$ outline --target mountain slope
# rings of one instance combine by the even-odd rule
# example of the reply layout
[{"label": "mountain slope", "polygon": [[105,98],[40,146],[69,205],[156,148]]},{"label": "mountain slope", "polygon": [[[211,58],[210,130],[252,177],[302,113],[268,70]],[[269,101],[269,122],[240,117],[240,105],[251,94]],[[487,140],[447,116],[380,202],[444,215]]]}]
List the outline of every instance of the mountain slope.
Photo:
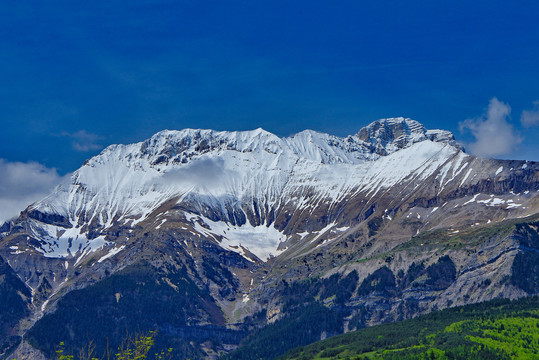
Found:
[{"label": "mountain slope", "polygon": [[516,301],[499,300],[441,311],[403,322],[377,326],[340,336],[290,351],[279,359],[317,359],[321,358],[344,359],[350,358],[371,359],[449,358],[466,359],[474,358],[485,359],[529,359],[537,357],[539,350],[539,338],[536,329],[539,323],[539,300],[536,296]]},{"label": "mountain slope", "polygon": [[31,294],[29,289],[21,280],[4,259],[0,256],[0,297],[2,300],[0,304],[0,356],[10,352],[14,347],[18,345],[21,340],[17,330],[20,320],[29,315],[31,310],[31,306],[30,302]]},{"label": "mountain slope", "polygon": [[[37,328],[54,324],[56,315],[73,313],[73,303],[66,300],[81,290],[106,302],[115,298],[118,291],[106,295],[97,290],[127,269],[145,266],[150,280],[179,293],[179,284],[167,274],[180,272],[190,286],[184,296],[202,299],[199,307],[186,315],[186,323],[159,321],[152,325],[165,329],[182,327],[180,338],[196,339],[192,354],[209,354],[237,347],[239,336],[222,336],[232,330],[242,334],[263,325],[299,312],[302,305],[323,306],[337,311],[341,331],[413,316],[439,308],[502,297],[517,297],[537,293],[539,286],[535,274],[526,281],[519,280],[521,273],[536,274],[538,194],[539,188],[539,164],[531,162],[483,159],[466,154],[448,131],[427,129],[411,119],[398,118],[378,120],[351,136],[341,138],[308,130],[287,138],[280,138],[261,129],[245,132],[220,132],[209,130],[162,131],[142,143],[111,146],[86,163],[45,199],[30,206],[0,234],[0,254],[32,290],[32,304],[36,309],[30,320]],[[36,336],[38,330],[31,332],[34,346],[49,352],[55,339]],[[203,332],[215,342],[208,346],[199,329],[210,326],[214,330]],[[330,284],[346,282],[345,294]],[[66,322],[64,330],[75,336],[71,320]],[[104,307],[97,301],[87,308],[96,311]],[[300,289],[301,296],[290,294],[292,288]]]}]

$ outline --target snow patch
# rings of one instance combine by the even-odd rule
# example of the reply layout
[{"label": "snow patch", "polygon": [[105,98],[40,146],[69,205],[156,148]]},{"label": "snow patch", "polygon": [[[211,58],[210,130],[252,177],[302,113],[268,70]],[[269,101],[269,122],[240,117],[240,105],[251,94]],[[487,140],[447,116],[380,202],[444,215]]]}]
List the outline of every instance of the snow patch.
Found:
[{"label": "snow patch", "polygon": [[480,194],[475,194],[472,198],[464,203],[463,206],[476,201],[476,200],[479,195]]},{"label": "snow patch", "polygon": [[[200,234],[213,238],[224,248],[238,253],[250,260],[246,255],[243,249],[246,249],[264,261],[283,252],[285,250],[278,250],[279,245],[288,238],[283,234],[272,226],[267,226],[263,225],[257,226],[253,226],[247,223],[240,226],[236,226],[223,222],[215,222],[209,219],[196,215],[190,219],[198,218],[194,223],[194,228]],[[202,227],[201,223],[206,225]]]},{"label": "snow patch", "polygon": [[109,253],[101,257],[98,261],[98,263],[100,263],[105,260],[112,257],[122,251],[125,247],[125,245],[123,245],[118,248],[114,248],[109,251]]},{"label": "snow patch", "polygon": [[63,258],[72,256],[83,253],[84,254],[96,251],[97,250],[108,244],[103,235],[97,237],[93,239],[88,239],[85,233],[81,233],[81,229],[76,227],[68,229],[63,229],[59,232],[59,227],[47,224],[40,224],[39,228],[40,232],[36,229],[33,235],[36,238],[40,238],[46,241],[42,246],[34,249],[44,255],[42,256],[53,258]]},{"label": "snow patch", "polygon": [[336,223],[334,222],[327,225],[322,229],[318,231],[314,231],[313,233],[317,233],[318,235],[310,241],[313,243],[326,233],[329,230],[335,226],[336,226]]},{"label": "snow patch", "polygon": [[461,182],[459,186],[462,186],[465,182],[466,180],[469,176],[473,169],[474,168],[469,168],[466,174]]},{"label": "snow patch", "polygon": [[486,205],[487,206],[491,206],[491,207],[495,206],[499,206],[506,205],[507,209],[520,207],[522,204],[513,203],[515,202],[512,199],[506,200],[494,197],[492,197],[486,200],[480,200],[476,202],[481,203],[482,203]]},{"label": "snow patch", "polygon": [[162,225],[166,222],[166,219],[162,219],[160,224],[156,226],[156,229],[160,229]]}]

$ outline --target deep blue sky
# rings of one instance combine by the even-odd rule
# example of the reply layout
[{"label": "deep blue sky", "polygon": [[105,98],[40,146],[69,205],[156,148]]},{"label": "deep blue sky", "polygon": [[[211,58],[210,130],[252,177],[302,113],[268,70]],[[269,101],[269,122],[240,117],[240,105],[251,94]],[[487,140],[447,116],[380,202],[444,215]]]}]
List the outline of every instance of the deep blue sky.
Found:
[{"label": "deep blue sky", "polygon": [[[539,120],[535,123],[534,103],[539,97],[539,7],[535,1],[292,1],[109,1],[4,1],[0,5],[0,157],[7,163],[33,161],[64,174],[74,170],[108,144],[140,141],[163,129],[210,128],[221,130],[245,130],[260,127],[284,137],[307,128],[343,136],[354,133],[377,118],[397,116],[412,117],[429,127],[452,130],[460,141],[472,144],[475,140],[470,132],[459,132],[459,123],[471,118],[478,125],[494,97],[512,109],[510,115],[498,120],[513,127],[513,141],[508,151],[495,157],[539,160]],[[522,110],[532,111],[527,126],[521,124]]]}]

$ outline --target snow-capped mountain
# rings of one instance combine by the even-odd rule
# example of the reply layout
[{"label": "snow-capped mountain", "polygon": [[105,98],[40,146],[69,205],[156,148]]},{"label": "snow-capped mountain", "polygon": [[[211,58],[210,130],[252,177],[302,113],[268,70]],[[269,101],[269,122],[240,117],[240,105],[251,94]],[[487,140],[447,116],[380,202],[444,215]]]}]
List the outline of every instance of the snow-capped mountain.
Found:
[{"label": "snow-capped mountain", "polygon": [[[427,129],[417,121],[403,118],[377,120],[353,135],[344,138],[307,130],[284,139],[261,129],[239,132],[188,129],[179,131],[162,131],[140,143],[110,146],[88,161],[45,199],[29,206],[1,235],[0,254],[32,291],[32,304],[36,307],[35,318],[52,312],[69,290],[85,288],[144,260],[161,270],[170,264],[210,295],[201,308],[207,309],[209,301],[226,319],[217,320],[201,310],[191,323],[226,326],[242,321],[264,307],[268,308],[267,321],[281,317],[279,280],[296,281],[309,277],[358,272],[361,283],[376,269],[387,266],[396,274],[419,260],[433,266],[443,254],[453,254],[453,264],[461,274],[447,288],[430,290],[435,298],[422,310],[409,311],[410,316],[435,306],[473,301],[500,296],[516,296],[524,293],[511,285],[494,288],[488,293],[473,290],[467,281],[471,275],[499,284],[501,277],[511,273],[511,265],[520,248],[506,238],[492,237],[452,249],[434,239],[460,239],[461,234],[536,215],[539,207],[539,163],[482,159],[466,154],[449,131]],[[463,289],[469,289],[471,295],[464,299],[456,295]],[[458,252],[467,247],[476,257]],[[485,270],[495,262],[497,269]],[[410,246],[416,252],[409,256]]]},{"label": "snow-capped mountain", "polygon": [[[262,225],[275,227],[267,211],[272,211],[278,218],[282,205],[297,196],[296,207],[301,210],[304,189],[312,189],[325,201],[337,201],[353,191],[364,189],[374,192],[381,188],[388,188],[418,169],[425,176],[459,150],[447,143],[454,140],[444,131],[427,131],[417,122],[407,119],[387,119],[371,125],[361,131],[359,135],[341,138],[311,131],[307,131],[282,139],[261,129],[244,132],[219,132],[207,130],[162,131],[146,141],[135,144],[110,146],[74,173],[69,183],[62,184],[52,195],[28,208],[28,216],[40,219],[39,214],[56,217],[53,224],[35,230],[37,235],[44,230],[51,241],[42,248],[35,248],[46,256],[67,256],[87,247],[93,250],[105,244],[104,237],[108,229],[120,223],[133,226],[144,220],[165,202],[177,197],[177,203],[195,202],[193,211],[214,220],[222,220],[233,225],[257,227]],[[270,247],[260,244],[262,258],[278,251],[274,242]],[[413,148],[383,159],[378,153],[393,154],[398,148],[409,148],[418,142],[423,142]],[[427,165],[432,169],[420,169],[425,160],[435,158],[436,163]],[[81,239],[68,246],[68,239]],[[437,144],[427,140],[443,140]]]},{"label": "snow-capped mountain", "polygon": [[[214,224],[210,229],[197,228],[197,232],[218,235],[226,246],[243,246],[263,260],[282,251],[279,247],[292,235],[302,233],[294,223],[283,221],[283,217],[305,212],[320,207],[329,209],[355,195],[363,194],[370,199],[400,183],[413,182],[413,188],[420,186],[421,182],[436,173],[440,194],[445,186],[460,187],[487,177],[504,176],[502,165],[480,173],[467,166],[472,158],[461,151],[450,132],[439,130],[427,130],[415,120],[398,118],[380,120],[362,129],[357,135],[341,138],[312,131],[304,131],[288,138],[280,138],[261,129],[243,132],[220,132],[208,130],[161,131],[145,142],[128,145],[114,145],[107,148],[99,155],[89,160],[50,196],[28,208],[28,217],[39,221],[32,223],[32,234],[42,242],[34,249],[49,257],[67,257],[88,253],[109,244],[105,239],[110,230],[119,226],[132,227],[146,220],[162,206],[173,199],[177,206],[184,206],[189,217],[196,216]],[[233,226],[227,236],[216,223]],[[49,224],[39,222],[43,216],[56,219]],[[328,219],[321,227],[327,226],[337,219]],[[508,204],[516,208],[522,204]],[[522,170],[529,166],[523,163]]]}]

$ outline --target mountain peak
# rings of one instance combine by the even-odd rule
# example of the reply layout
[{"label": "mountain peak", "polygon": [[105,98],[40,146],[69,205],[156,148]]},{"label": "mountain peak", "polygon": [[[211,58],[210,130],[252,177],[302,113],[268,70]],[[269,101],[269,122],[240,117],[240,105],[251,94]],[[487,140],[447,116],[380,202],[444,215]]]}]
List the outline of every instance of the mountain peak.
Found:
[{"label": "mountain peak", "polygon": [[360,140],[370,145],[371,150],[380,155],[387,155],[404,148],[407,148],[415,143],[427,140],[448,143],[458,148],[462,148],[456,142],[454,136],[450,131],[442,130],[427,130],[424,125],[415,120],[409,118],[399,117],[394,118],[386,118],[375,121],[360,130],[357,135]]},{"label": "mountain peak", "polygon": [[412,119],[400,117],[378,120],[361,129],[358,133],[344,138],[312,130],[305,130],[289,137],[282,138],[261,128],[247,131],[221,131],[205,129],[162,130],[143,142],[127,145],[111,145],[98,156],[89,160],[85,164],[107,161],[110,156],[128,161],[141,161],[140,166],[166,170],[167,166],[177,167],[199,157],[211,154],[218,157],[224,152],[233,151],[243,153],[267,154],[271,154],[267,161],[272,161],[282,155],[286,157],[297,157],[319,163],[360,163],[366,160],[374,160],[381,156],[385,156],[423,141],[444,142],[461,149],[455,141],[452,133],[444,130],[428,130],[420,123]]}]

